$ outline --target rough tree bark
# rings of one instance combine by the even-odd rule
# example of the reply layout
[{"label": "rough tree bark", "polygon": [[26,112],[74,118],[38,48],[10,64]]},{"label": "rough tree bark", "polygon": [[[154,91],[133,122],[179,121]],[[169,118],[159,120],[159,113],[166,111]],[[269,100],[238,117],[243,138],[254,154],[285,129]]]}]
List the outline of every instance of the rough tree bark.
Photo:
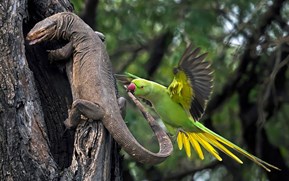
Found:
[{"label": "rough tree bark", "polygon": [[58,12],[68,11],[72,11],[72,7],[69,1],[65,0],[41,0],[35,1],[5,0],[0,2],[0,34],[1,38],[0,43],[1,50],[0,55],[0,146],[0,180],[68,180],[72,179],[81,180],[98,180],[102,179],[115,180],[120,180],[120,159],[117,146],[100,122],[88,122],[80,126],[84,129],[77,129],[75,135],[74,148],[73,144],[74,132],[69,132],[63,133],[65,129],[63,123],[67,116],[67,111],[68,105],[71,105],[71,96],[70,87],[65,73],[61,71],[62,67],[49,64],[47,57],[46,49],[56,46],[55,43],[47,44],[49,43],[31,47],[25,43],[25,35],[36,22]]}]

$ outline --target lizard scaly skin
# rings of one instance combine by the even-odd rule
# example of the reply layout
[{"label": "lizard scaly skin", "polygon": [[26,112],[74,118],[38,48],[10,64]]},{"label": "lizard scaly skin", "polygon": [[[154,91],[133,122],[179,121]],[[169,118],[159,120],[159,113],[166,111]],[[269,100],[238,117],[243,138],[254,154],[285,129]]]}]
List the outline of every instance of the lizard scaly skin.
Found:
[{"label": "lizard scaly skin", "polygon": [[[72,13],[65,12],[56,14],[37,23],[28,34],[27,39],[32,45],[43,41],[63,39],[70,42],[60,50],[55,51],[54,56],[58,54],[60,59],[68,58],[72,54],[74,60],[67,62],[67,72],[71,87],[74,102],[70,111],[68,119],[65,122],[66,126],[71,127],[76,126],[81,119],[81,115],[94,120],[101,120],[106,128],[120,146],[138,162],[150,164],[156,164],[165,160],[171,153],[173,148],[170,139],[163,130],[159,127],[155,133],[159,142],[160,150],[157,154],[146,149],[139,144],[128,129],[122,118],[117,100],[115,82],[110,61],[103,43],[95,32],[77,16]],[[66,53],[60,53],[64,51]]]}]

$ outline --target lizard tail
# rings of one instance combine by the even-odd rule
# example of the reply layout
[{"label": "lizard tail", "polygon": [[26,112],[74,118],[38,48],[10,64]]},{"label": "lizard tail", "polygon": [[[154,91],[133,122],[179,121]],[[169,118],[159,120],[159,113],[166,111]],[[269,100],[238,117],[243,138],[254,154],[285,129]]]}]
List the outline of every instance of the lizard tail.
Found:
[{"label": "lizard tail", "polygon": [[279,168],[266,162],[251,154],[244,150],[238,146],[219,135],[210,130],[198,122],[194,122],[197,124],[195,124],[200,130],[197,132],[191,132],[179,131],[177,136],[177,140],[178,146],[180,150],[182,150],[183,146],[188,157],[191,157],[191,145],[197,153],[200,159],[204,160],[204,155],[201,146],[207,150],[210,154],[214,156],[217,160],[222,161],[222,159],[219,155],[218,151],[214,148],[216,148],[224,153],[229,156],[237,162],[241,164],[243,164],[242,160],[241,160],[233,153],[226,147],[228,147],[243,155],[265,169],[266,171],[270,172],[271,167],[272,168],[277,170],[281,170]]}]

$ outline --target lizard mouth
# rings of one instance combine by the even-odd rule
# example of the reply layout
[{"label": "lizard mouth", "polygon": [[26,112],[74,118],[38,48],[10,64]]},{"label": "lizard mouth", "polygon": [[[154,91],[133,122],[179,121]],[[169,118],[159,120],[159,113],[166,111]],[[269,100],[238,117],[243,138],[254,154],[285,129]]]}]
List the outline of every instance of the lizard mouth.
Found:
[{"label": "lizard mouth", "polygon": [[54,34],[56,29],[56,25],[57,24],[53,23],[49,25],[44,28],[39,29],[35,31],[31,30],[28,34],[26,38],[29,42],[29,45],[33,45],[46,40],[50,39]]},{"label": "lizard mouth", "polygon": [[45,39],[48,35],[44,33],[42,33],[38,35],[37,38],[31,39],[27,39],[30,41],[29,44],[29,45],[33,45],[42,41],[42,40],[46,40]]}]

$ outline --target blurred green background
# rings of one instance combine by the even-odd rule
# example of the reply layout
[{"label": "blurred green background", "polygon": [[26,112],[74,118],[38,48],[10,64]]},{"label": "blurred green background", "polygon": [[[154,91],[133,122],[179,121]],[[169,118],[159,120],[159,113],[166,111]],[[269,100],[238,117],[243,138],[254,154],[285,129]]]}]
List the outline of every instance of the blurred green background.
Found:
[{"label": "blurred green background", "polygon": [[[125,180],[194,180],[198,181],[209,180],[271,180],[283,178],[288,174],[289,156],[289,128],[288,63],[288,21],[289,7],[287,1],[253,0],[157,0],[152,1],[132,0],[111,0],[95,1],[94,6],[83,0],[72,0],[76,13],[86,20],[91,27],[105,34],[107,48],[116,73],[123,73],[127,71],[142,77],[156,81],[168,86],[172,79],[172,68],[176,65],[185,49],[191,41],[195,46],[201,47],[203,52],[209,52],[207,60],[211,62],[214,73],[214,91],[206,113],[201,121],[210,128],[259,157],[281,168],[284,171],[268,173],[244,157],[239,157],[244,161],[244,165],[239,165],[226,156],[222,155],[224,162],[217,162],[209,154],[205,153],[205,160],[201,161],[194,152],[192,159],[187,159],[184,150],[180,151],[175,147],[174,153],[164,163],[154,166],[144,165],[134,162],[124,152],[123,175]],[[149,127],[139,112],[131,102],[127,108],[126,122],[130,129],[141,143],[152,150],[157,151],[158,146]],[[127,95],[121,86],[119,88],[122,96]],[[152,111],[153,116],[157,118],[156,114]],[[172,139],[175,144],[175,138]]]}]

